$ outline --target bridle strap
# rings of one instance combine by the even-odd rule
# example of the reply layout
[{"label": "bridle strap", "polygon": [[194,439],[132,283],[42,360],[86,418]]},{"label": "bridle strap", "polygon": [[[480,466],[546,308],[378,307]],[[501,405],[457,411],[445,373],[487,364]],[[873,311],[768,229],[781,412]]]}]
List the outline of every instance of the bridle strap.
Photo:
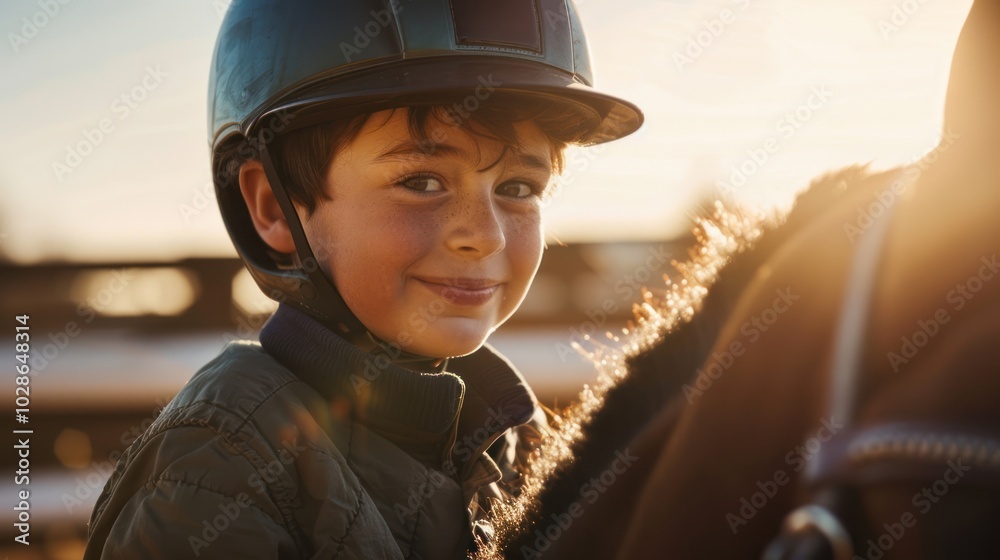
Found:
[{"label": "bridle strap", "polygon": [[[893,214],[893,207],[889,206],[864,235],[852,258],[834,338],[826,405],[828,417],[846,427],[854,421],[858,406],[865,345],[872,299]],[[852,538],[837,514],[848,501],[844,488],[834,487],[813,488],[811,502],[786,516],[782,532],[765,551],[762,557],[766,560],[783,560],[787,558],[800,558],[798,550],[820,551],[827,547],[833,560],[849,560],[854,554]],[[804,475],[808,481],[818,475],[826,448],[809,457]],[[907,180],[910,167],[905,167],[899,173],[898,181]]]}]

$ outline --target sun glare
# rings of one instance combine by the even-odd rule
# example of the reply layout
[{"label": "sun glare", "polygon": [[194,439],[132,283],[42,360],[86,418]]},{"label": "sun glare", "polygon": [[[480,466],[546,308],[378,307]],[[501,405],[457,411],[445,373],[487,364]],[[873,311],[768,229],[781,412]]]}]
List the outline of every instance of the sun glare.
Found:
[{"label": "sun glare", "polygon": [[[943,99],[952,49],[971,2],[863,1],[824,3],[783,0],[689,0],[617,2],[578,0],[579,11],[587,32],[598,87],[636,102],[645,111],[646,125],[630,138],[571,153],[559,193],[546,209],[550,238],[569,242],[667,238],[689,229],[692,210],[724,195],[759,207],[787,203],[813,176],[853,163],[870,161],[883,168],[912,161],[933,147],[940,132]],[[9,58],[9,70],[21,78],[0,94],[10,132],[0,140],[5,157],[0,169],[6,197],[0,215],[0,256],[22,263],[61,259],[73,261],[144,261],[233,254],[211,193],[205,126],[207,70],[221,15],[206,2],[185,0],[169,6],[138,4],[124,11],[97,3],[86,10],[68,9]],[[22,18],[12,3],[2,8],[13,22]],[[137,18],[152,23],[139,34],[130,23]],[[83,29],[101,41],[80,41]]]}]

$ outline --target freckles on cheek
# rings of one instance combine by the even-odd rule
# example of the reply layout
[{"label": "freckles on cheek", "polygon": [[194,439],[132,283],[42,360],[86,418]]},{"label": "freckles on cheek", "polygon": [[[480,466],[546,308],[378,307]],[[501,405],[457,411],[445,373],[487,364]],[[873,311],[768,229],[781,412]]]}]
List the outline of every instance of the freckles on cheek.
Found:
[{"label": "freckles on cheek", "polygon": [[543,238],[542,223],[539,215],[531,216],[517,216],[511,219],[507,236],[509,249],[515,252],[521,261],[526,265],[534,266],[541,257],[543,246]]},{"label": "freckles on cheek", "polygon": [[370,264],[379,268],[381,274],[390,275],[397,279],[403,275],[408,267],[425,253],[428,246],[433,243],[435,226],[433,218],[404,208],[382,212],[370,222],[361,226],[369,233],[365,246]]}]

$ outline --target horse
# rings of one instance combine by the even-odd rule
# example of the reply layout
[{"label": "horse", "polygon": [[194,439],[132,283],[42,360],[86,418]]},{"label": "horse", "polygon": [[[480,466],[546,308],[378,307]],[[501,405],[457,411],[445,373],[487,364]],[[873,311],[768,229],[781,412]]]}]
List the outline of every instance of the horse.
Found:
[{"label": "horse", "polygon": [[994,63],[1000,58],[1000,4],[978,0],[971,10],[956,48],[948,87],[943,142],[911,166],[880,172],[856,165],[815,180],[784,218],[717,207],[713,215],[699,221],[689,262],[675,264],[680,277],[668,280],[663,298],[647,292],[636,308],[636,324],[619,348],[594,343],[587,351],[602,375],[569,410],[558,411],[517,496],[490,509],[496,538],[477,549],[472,558],[836,558],[995,558],[989,531],[1000,518],[1000,381],[1000,281],[996,281],[1000,199],[995,146],[1000,145],[1000,109],[989,97],[999,82]]}]

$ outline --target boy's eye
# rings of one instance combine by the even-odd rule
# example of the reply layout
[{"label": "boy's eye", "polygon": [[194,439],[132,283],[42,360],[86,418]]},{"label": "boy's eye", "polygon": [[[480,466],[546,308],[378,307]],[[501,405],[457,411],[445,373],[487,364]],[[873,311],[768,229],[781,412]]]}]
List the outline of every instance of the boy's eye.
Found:
[{"label": "boy's eye", "polygon": [[409,189],[421,192],[435,192],[445,190],[440,180],[430,176],[416,176],[401,181],[400,184]]},{"label": "boy's eye", "polygon": [[534,189],[529,184],[518,181],[511,181],[498,186],[496,190],[497,194],[517,198],[524,198],[530,196],[534,193]]}]

